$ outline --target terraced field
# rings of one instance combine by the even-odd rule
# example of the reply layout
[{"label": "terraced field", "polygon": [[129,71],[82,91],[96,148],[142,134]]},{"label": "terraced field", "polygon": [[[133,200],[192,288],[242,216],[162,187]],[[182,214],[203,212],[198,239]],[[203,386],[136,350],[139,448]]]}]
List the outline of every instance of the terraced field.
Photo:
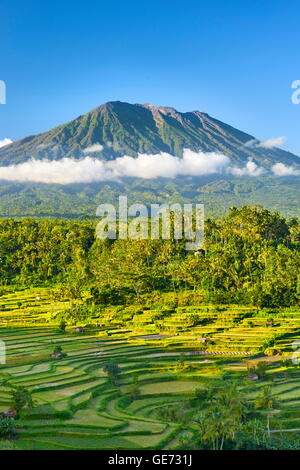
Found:
[{"label": "terraced field", "polygon": [[[175,449],[182,445],[182,438],[198,432],[194,423],[184,424],[161,419],[159,411],[165,408],[179,407],[193,395],[193,391],[218,378],[241,377],[241,383],[252,400],[259,394],[266,381],[273,380],[274,392],[281,397],[282,407],[272,419],[272,430],[300,428],[300,370],[296,367],[282,367],[281,356],[269,365],[265,379],[253,384],[246,380],[247,365],[270,344],[289,358],[291,354],[291,342],[300,337],[300,312],[288,310],[277,313],[273,325],[267,325],[265,312],[236,306],[220,307],[205,305],[178,308],[172,311],[146,310],[139,313],[105,308],[101,317],[93,319],[82,331],[76,332],[75,325],[68,325],[66,334],[58,331],[56,314],[68,306],[67,302],[53,300],[48,289],[33,289],[0,296],[0,338],[6,345],[6,364],[0,365],[0,412],[10,408],[10,385],[23,385],[32,391],[36,406],[18,420],[20,437],[15,444],[19,449],[128,449],[132,448]],[[117,384],[113,384],[102,368],[108,362],[117,364],[121,370]],[[66,357],[57,360],[50,356],[56,346],[61,346]],[[139,391],[132,397],[132,388]]]}]

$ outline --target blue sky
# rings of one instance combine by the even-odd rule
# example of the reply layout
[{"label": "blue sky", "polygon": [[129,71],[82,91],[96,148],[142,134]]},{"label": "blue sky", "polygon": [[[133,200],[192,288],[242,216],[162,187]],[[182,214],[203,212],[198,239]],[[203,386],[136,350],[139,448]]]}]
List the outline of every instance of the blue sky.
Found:
[{"label": "blue sky", "polygon": [[15,139],[44,131],[74,118],[107,101],[116,100],[172,106],[182,111],[198,109],[250,133],[263,140],[279,136],[287,136],[286,147],[300,155],[299,127],[300,123],[300,107],[291,103],[291,83],[300,78],[299,50],[300,46],[300,5],[298,1],[216,0],[212,2],[197,0],[183,2],[175,0],[153,1],[73,1],[1,0],[0,52],[1,56],[0,79],[7,83],[7,105],[0,105],[0,139],[8,138]]}]

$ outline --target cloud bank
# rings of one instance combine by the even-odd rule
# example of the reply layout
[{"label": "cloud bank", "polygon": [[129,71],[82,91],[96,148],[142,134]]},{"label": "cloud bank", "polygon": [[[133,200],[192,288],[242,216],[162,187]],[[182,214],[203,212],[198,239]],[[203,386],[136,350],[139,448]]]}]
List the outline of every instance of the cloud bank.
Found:
[{"label": "cloud bank", "polygon": [[193,176],[207,175],[221,172],[224,169],[229,165],[230,160],[226,155],[210,152],[211,153],[194,152],[185,148],[182,159],[166,153],[162,153],[153,155],[143,154],[139,154],[137,158],[126,156],[118,158],[114,161],[108,163],[107,166],[111,168],[118,176],[127,176],[153,179],[159,177],[166,177],[173,178],[180,175]]},{"label": "cloud bank", "polygon": [[79,160],[67,158],[58,161],[40,160],[33,159],[21,164],[4,167],[0,167],[0,180],[24,182],[59,183],[59,184],[82,183],[87,183],[99,181],[119,180],[123,177],[138,177],[148,179],[163,177],[173,178],[180,175],[196,176],[213,174],[221,172],[229,166],[230,160],[227,156],[215,153],[197,153],[190,150],[184,150],[182,159],[171,155],[167,153],[162,153],[153,155],[143,154],[139,154],[137,158],[126,156],[120,157],[112,161],[101,161],[89,156]]},{"label": "cloud bank", "polygon": [[2,140],[0,140],[0,148],[8,145],[14,142],[11,139],[5,138]]},{"label": "cloud bank", "polygon": [[[230,174],[237,177],[247,176],[256,177],[266,174],[266,170],[250,159],[244,167],[240,168],[231,165],[230,159],[225,155],[213,152],[207,153],[191,151],[185,148],[182,158],[175,157],[167,153],[163,153],[150,155],[146,154],[140,154],[135,158],[126,155],[110,161],[101,161],[89,155],[79,160],[71,158],[65,158],[59,161],[41,160],[32,159],[24,163],[0,168],[0,180],[20,182],[52,183],[59,184],[86,183],[105,181],[119,181],[124,177],[135,177],[147,179],[154,179],[159,177],[172,178],[179,176],[202,176],[216,174]],[[271,170],[276,176],[298,175],[299,171],[291,167],[287,167],[281,163],[277,163]]]}]

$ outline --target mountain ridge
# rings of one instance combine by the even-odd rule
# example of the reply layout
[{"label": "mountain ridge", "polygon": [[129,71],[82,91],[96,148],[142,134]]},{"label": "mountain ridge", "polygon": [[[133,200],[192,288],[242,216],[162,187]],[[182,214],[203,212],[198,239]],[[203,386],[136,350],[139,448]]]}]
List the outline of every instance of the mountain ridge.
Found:
[{"label": "mountain ridge", "polygon": [[182,157],[183,149],[188,148],[196,152],[215,152],[227,155],[235,165],[242,166],[250,159],[264,168],[270,169],[272,165],[279,162],[288,165],[300,165],[300,157],[276,147],[272,148],[265,148],[259,145],[259,141],[255,137],[200,111],[180,112],[174,108],[166,106],[155,106],[151,104],[132,104],[119,101],[111,101],[98,106],[87,113],[47,131],[36,135],[28,136],[0,149],[0,166],[7,166],[25,162],[32,158],[37,159],[59,160],[63,158],[69,158],[80,159],[87,156],[89,147],[97,146],[98,150],[91,150],[91,155],[95,158],[108,161],[124,155],[136,157],[139,153],[154,154],[165,152],[178,157]]}]

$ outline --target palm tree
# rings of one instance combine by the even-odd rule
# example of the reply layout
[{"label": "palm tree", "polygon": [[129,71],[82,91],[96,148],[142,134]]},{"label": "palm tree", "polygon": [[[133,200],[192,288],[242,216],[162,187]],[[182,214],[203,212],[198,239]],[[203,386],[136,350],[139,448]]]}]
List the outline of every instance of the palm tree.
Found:
[{"label": "palm tree", "polygon": [[234,440],[235,434],[247,412],[247,405],[243,396],[235,384],[230,384],[227,386],[223,386],[214,394],[210,394],[206,404],[206,410],[198,415],[195,420],[199,427],[202,439],[211,443],[213,450],[222,450],[226,439]]},{"label": "palm tree", "polygon": [[265,385],[263,389],[262,395],[257,399],[255,404],[256,408],[266,408],[267,410],[267,428],[268,436],[270,439],[270,419],[275,405],[278,401],[278,399],[273,395],[272,390],[270,385]]}]

